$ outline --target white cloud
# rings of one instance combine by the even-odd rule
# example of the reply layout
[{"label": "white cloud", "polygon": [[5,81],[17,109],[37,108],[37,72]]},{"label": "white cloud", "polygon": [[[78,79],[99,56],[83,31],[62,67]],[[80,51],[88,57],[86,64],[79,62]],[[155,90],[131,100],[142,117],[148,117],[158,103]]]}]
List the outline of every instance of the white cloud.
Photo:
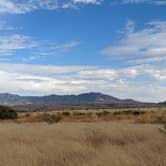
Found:
[{"label": "white cloud", "polygon": [[24,57],[24,59],[22,60],[26,61],[38,59],[44,59],[50,57],[56,56],[60,56],[65,54],[69,52],[76,47],[80,45],[80,42],[76,41],[72,41],[65,43],[57,43],[49,41],[38,41],[38,47],[37,47],[32,51],[30,56]]},{"label": "white cloud", "polygon": [[148,23],[146,28],[141,30],[136,31],[135,32],[133,27],[134,27],[133,23],[129,23],[128,22],[126,30],[127,29],[124,33],[122,38],[114,45],[112,45],[106,48],[102,51],[102,54],[106,55],[113,59],[125,61],[132,63],[139,64],[149,63],[164,62],[166,59],[166,22],[164,21],[155,21],[157,22],[152,22]]},{"label": "white cloud", "polygon": [[69,41],[71,42],[63,43],[55,43],[47,42],[43,42],[41,48],[42,46],[42,53],[45,53],[51,55],[63,54],[64,53],[75,47],[76,47],[81,44],[79,43],[81,42],[75,41]]},{"label": "white cloud", "polygon": [[[88,4],[99,5],[106,0],[1,0],[0,3],[0,13],[6,13],[17,14],[21,14],[37,10],[53,10],[71,8],[78,9],[80,5],[86,5]],[[124,4],[133,3],[135,4],[144,3],[158,5],[166,5],[166,1],[164,0],[111,0],[112,3],[115,3],[120,4],[118,3]]]},{"label": "white cloud", "polygon": [[0,28],[1,32],[2,30],[6,31],[10,31],[15,30],[15,28],[9,25],[8,25],[6,21],[0,21]]},{"label": "white cloud", "polygon": [[21,14],[37,10],[54,10],[66,8],[78,8],[80,4],[99,4],[103,1],[101,0],[20,0],[1,0],[0,3],[0,13],[6,13],[17,14]]},{"label": "white cloud", "polygon": [[20,94],[25,95],[37,95],[54,94],[52,93],[61,94],[77,94],[86,92],[95,91],[101,92],[122,98],[131,98],[140,100],[145,101],[161,101],[166,99],[166,88],[165,84],[166,80],[166,69],[160,69],[150,65],[130,67],[126,68],[116,69],[108,67],[90,66],[57,66],[39,65],[17,64],[8,64],[0,63],[0,92],[7,92]]},{"label": "white cloud", "polygon": [[22,13],[21,9],[15,4],[13,4],[15,3],[9,0],[1,0],[0,3],[0,13]]},{"label": "white cloud", "polygon": [[89,3],[94,4],[100,4],[104,1],[102,0],[73,0],[74,3],[78,3],[91,4]]},{"label": "white cloud", "polygon": [[[18,34],[14,34],[10,35],[4,35],[0,36],[0,57],[3,58],[7,55],[15,55],[15,53],[22,50],[27,50],[28,48],[30,55],[27,55],[25,59],[23,52],[22,55],[23,58],[24,56],[24,60],[32,60],[40,58],[46,58],[49,56],[53,56],[62,55],[66,53],[72,49],[72,48],[76,47],[81,43],[77,41],[71,41],[64,43],[57,43],[53,41],[50,41],[34,40],[32,37],[24,35]],[[1,58],[0,60],[1,62]]]},{"label": "white cloud", "polygon": [[[79,5],[86,5],[90,4],[94,5],[98,5],[102,4],[105,0],[0,0],[0,13],[20,14],[38,10],[54,10],[70,8],[77,9],[81,6]],[[132,3],[133,4],[145,3],[149,4],[160,5],[166,5],[166,1],[164,0],[111,0],[111,3],[124,4]]]},{"label": "white cloud", "polygon": [[26,49],[36,47],[37,45],[37,43],[33,41],[32,40],[29,36],[26,36],[18,34],[13,34],[15,35],[7,36],[0,36],[0,50],[1,56],[7,55],[11,55],[14,52],[18,50]]},{"label": "white cloud", "polygon": [[136,4],[144,3],[158,5],[166,5],[166,1],[164,0],[115,0],[112,2],[116,3],[127,4],[129,3]]}]

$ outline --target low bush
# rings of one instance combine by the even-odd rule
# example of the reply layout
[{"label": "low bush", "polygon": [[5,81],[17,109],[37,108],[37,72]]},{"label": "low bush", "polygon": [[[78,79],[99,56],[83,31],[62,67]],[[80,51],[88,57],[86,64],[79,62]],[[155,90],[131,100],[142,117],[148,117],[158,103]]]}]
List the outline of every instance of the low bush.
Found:
[{"label": "low bush", "polygon": [[133,111],[132,114],[135,115],[141,115],[145,114],[145,111]]},{"label": "low bush", "polygon": [[93,112],[87,112],[86,115],[91,116],[93,115]]},{"label": "low bush", "polygon": [[41,120],[47,122],[48,124],[57,123],[62,119],[62,115],[58,113],[56,114],[42,113],[40,116]]},{"label": "low bush", "polygon": [[9,107],[5,106],[0,106],[0,119],[4,120],[7,119],[16,119],[18,114],[17,113],[16,111]]},{"label": "low bush", "polygon": [[66,111],[61,113],[63,114],[62,115],[66,116],[70,116],[71,114],[71,113]]},{"label": "low bush", "polygon": [[82,116],[87,114],[85,112],[81,112],[77,111],[79,112],[76,111],[72,113],[74,114],[72,115],[77,116]]},{"label": "low bush", "polygon": [[99,117],[102,117],[107,115],[111,113],[108,111],[104,111],[102,112],[98,112],[95,114]]},{"label": "low bush", "polygon": [[131,110],[126,110],[124,111],[117,111],[112,114],[115,115],[132,115],[136,116],[145,114],[145,111]]},{"label": "low bush", "polygon": [[25,116],[27,118],[31,117],[31,114],[30,113],[26,113]]}]

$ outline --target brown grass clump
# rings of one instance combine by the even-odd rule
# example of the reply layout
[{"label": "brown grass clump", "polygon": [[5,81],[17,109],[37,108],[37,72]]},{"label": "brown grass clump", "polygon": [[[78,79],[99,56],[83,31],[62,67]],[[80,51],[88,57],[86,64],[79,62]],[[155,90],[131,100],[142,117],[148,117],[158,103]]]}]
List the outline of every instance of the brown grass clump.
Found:
[{"label": "brown grass clump", "polygon": [[24,123],[28,122],[35,123],[41,122],[45,122],[49,124],[56,123],[60,122],[63,118],[63,115],[57,112],[58,113],[49,113],[45,112],[41,113],[36,113],[36,112],[34,113],[24,113],[20,114],[17,120],[17,122],[23,123],[24,121]]},{"label": "brown grass clump", "polygon": [[43,114],[39,115],[39,119],[41,119],[41,121],[47,122],[49,124],[56,123],[60,122],[62,118],[63,118],[61,114],[58,113],[56,114],[42,113]]},{"label": "brown grass clump", "polygon": [[161,131],[164,135],[165,134],[166,137],[166,122],[164,123],[162,128],[160,128],[160,133]]},{"label": "brown grass clump", "polygon": [[166,112],[161,112],[163,113],[158,112],[160,113],[147,113],[139,117],[138,117],[136,121],[140,123],[160,123],[161,124],[166,123]]}]

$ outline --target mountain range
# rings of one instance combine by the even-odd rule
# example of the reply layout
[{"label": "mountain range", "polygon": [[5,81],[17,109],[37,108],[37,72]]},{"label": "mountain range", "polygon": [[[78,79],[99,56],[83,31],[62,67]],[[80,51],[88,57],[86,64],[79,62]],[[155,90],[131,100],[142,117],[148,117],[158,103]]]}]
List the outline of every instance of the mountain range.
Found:
[{"label": "mountain range", "polygon": [[89,93],[85,93],[78,95],[58,95],[40,96],[42,97],[36,96],[23,96],[6,93],[0,94],[0,105],[108,105],[112,106],[117,105],[127,106],[132,105],[132,106],[148,104],[146,103],[145,103],[130,99],[121,99],[111,96],[100,93],[96,93],[93,92]]},{"label": "mountain range", "polygon": [[52,111],[56,110],[73,109],[87,109],[91,108],[95,109],[102,108],[118,108],[145,107],[166,106],[166,100],[165,102],[157,103],[150,103],[142,102],[130,99],[121,99],[108,95],[107,95],[100,93],[90,92],[92,93],[85,93],[78,95],[59,95],[53,94],[55,95],[41,96],[23,96],[12,94],[6,93],[0,94],[0,105],[5,105],[13,107],[15,110],[20,111]]}]

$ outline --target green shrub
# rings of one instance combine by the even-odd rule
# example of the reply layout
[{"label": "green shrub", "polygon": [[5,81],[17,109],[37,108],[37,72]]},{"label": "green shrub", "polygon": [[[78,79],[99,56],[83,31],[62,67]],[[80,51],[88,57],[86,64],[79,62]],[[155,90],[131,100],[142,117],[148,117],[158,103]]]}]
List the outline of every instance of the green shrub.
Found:
[{"label": "green shrub", "polygon": [[0,106],[0,119],[4,120],[7,119],[16,119],[18,114],[17,113],[16,111],[9,107],[4,106]]}]

